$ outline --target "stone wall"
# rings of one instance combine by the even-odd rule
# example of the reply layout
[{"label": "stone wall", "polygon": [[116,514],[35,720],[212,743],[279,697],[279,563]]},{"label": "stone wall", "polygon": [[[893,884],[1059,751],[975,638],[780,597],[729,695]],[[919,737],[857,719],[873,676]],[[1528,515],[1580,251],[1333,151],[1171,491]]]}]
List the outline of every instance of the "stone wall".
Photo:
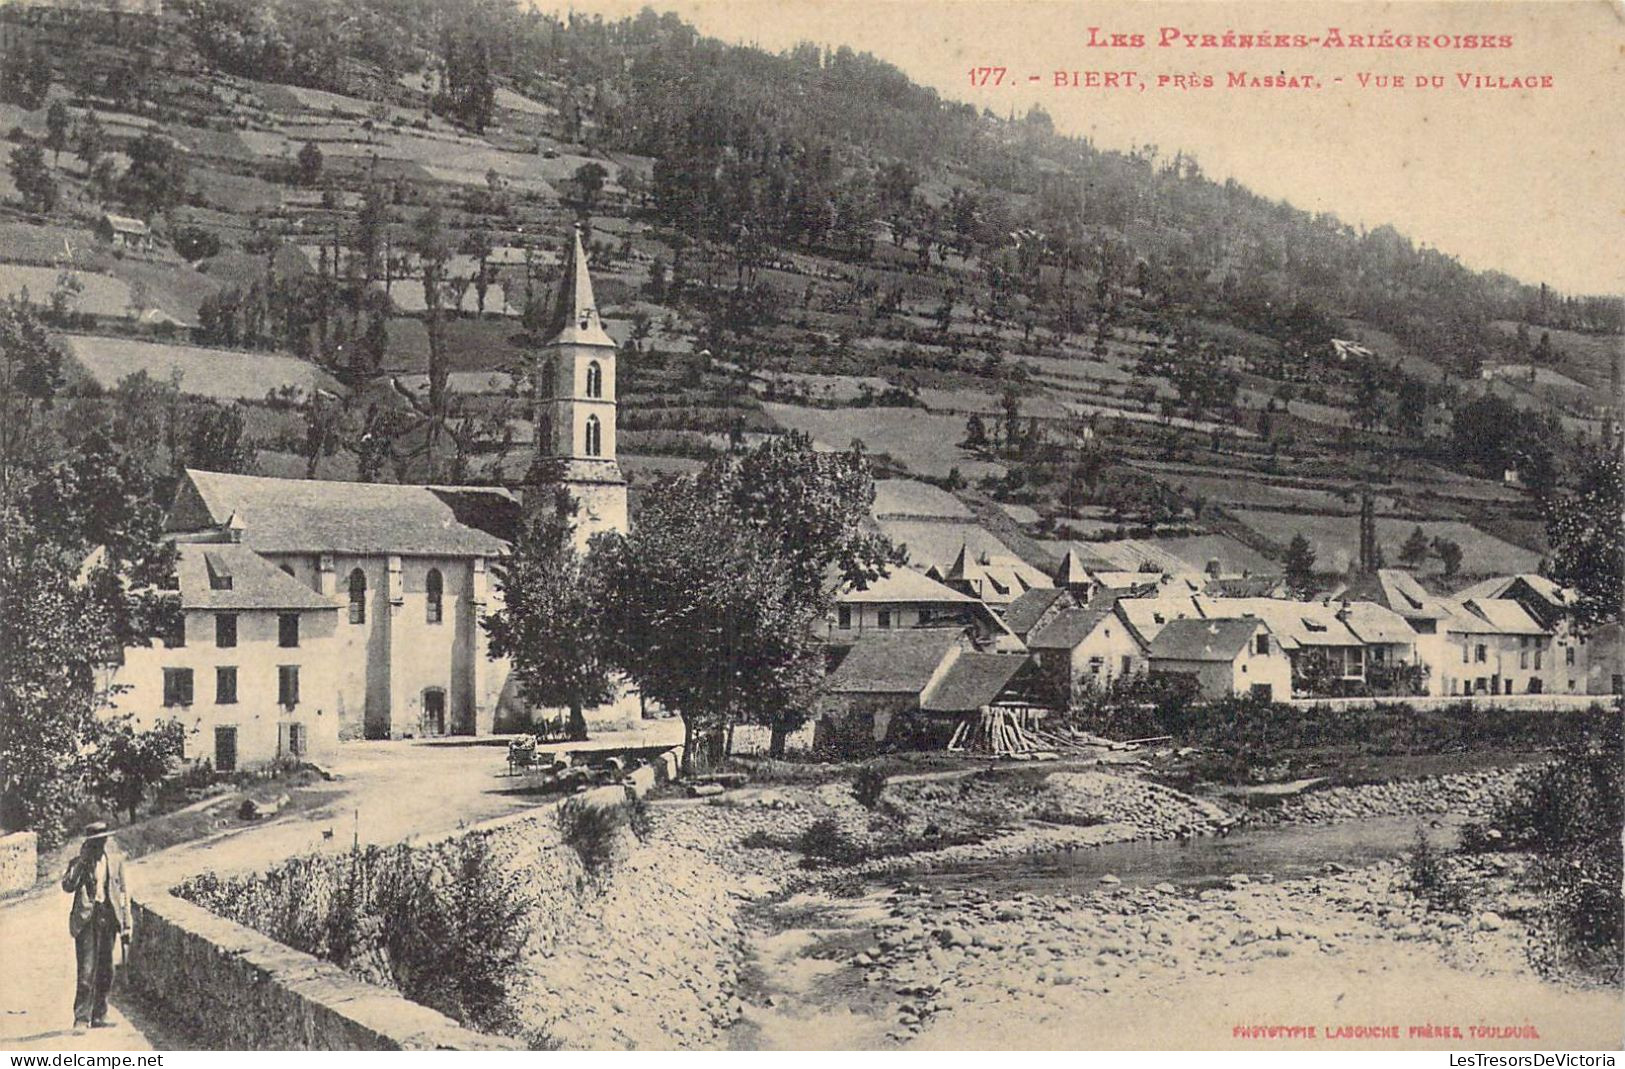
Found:
[{"label": "stone wall", "polygon": [[436,1049],[520,1049],[517,1041],[470,1032],[443,1015],[386,989],[362,982],[337,967],[281,945],[256,932],[167,894],[135,902],[129,977],[133,988],[162,1007],[165,1016],[200,1045],[217,1049],[431,1050]]},{"label": "stone wall", "polygon": [[1559,712],[1585,709],[1595,704],[1608,704],[1612,699],[1605,695],[1530,694],[1494,695],[1418,697],[1300,698],[1287,703],[1298,708],[1321,708],[1329,711],[1366,709],[1381,705],[1405,705],[1417,710],[1444,710],[1464,704],[1477,709],[1486,709]]},{"label": "stone wall", "polygon": [[33,832],[17,832],[0,838],[0,895],[8,895],[28,890],[35,883],[37,868],[37,835]]}]

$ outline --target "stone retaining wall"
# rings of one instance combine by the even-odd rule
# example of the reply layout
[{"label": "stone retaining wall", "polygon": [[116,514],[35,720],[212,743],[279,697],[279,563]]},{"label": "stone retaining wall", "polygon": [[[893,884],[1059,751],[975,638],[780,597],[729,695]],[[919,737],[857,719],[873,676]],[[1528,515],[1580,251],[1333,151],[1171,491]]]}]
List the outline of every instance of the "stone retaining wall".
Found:
[{"label": "stone retaining wall", "polygon": [[165,1014],[191,1039],[213,1049],[431,1050],[436,1049],[522,1049],[517,1041],[471,1032],[441,1014],[386,989],[357,980],[338,967],[289,948],[243,926],[167,894],[135,902],[129,976],[134,989],[163,1007]]},{"label": "stone retaining wall", "polygon": [[35,882],[37,870],[37,837],[35,833],[24,831],[0,837],[0,896],[18,893],[30,889]]},{"label": "stone retaining wall", "polygon": [[[524,1049],[522,1041],[478,1033],[387,988],[365,982],[337,966],[284,945],[244,925],[169,894],[133,901],[134,920],[130,956],[130,984],[189,1038],[215,1049],[421,1050],[426,1049]],[[432,851],[438,844],[473,834],[486,834],[509,863],[522,865],[562,907],[583,877],[574,853],[557,841],[552,804],[454,831],[412,840],[415,847]],[[571,796],[590,806],[613,807],[626,804],[629,791],[640,796],[656,784],[676,778],[682,757],[680,746],[628,776],[627,786],[605,786]],[[558,939],[569,921],[562,915],[543,925],[545,943]]]},{"label": "stone retaining wall", "polygon": [[1370,709],[1378,705],[1404,705],[1416,710],[1443,710],[1465,704],[1477,709],[1493,709],[1560,712],[1586,709],[1593,705],[1618,704],[1617,695],[1517,694],[1513,695],[1493,695],[1413,697],[1299,698],[1286,703],[1296,708],[1321,708],[1330,711]]}]

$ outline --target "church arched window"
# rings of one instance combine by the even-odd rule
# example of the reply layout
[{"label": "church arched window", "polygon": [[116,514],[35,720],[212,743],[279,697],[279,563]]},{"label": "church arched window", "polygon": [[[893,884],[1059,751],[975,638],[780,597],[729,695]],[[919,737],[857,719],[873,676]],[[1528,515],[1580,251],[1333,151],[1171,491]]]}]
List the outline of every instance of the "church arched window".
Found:
[{"label": "church arched window", "polygon": [[364,572],[359,567],[352,570],[348,582],[349,604],[349,621],[353,624],[361,624],[366,622],[366,601],[367,581]]},{"label": "church arched window", "polygon": [[426,583],[426,622],[430,624],[438,624],[442,622],[443,616],[443,580],[442,573],[437,569],[432,568],[427,572]]},{"label": "church arched window", "polygon": [[601,398],[603,394],[603,373],[601,365],[596,361],[592,361],[587,365],[586,374],[586,395],[590,398]]},{"label": "church arched window", "polygon": [[585,433],[585,452],[587,456],[600,456],[602,447],[601,438],[601,425],[597,416],[589,416],[586,422]]}]

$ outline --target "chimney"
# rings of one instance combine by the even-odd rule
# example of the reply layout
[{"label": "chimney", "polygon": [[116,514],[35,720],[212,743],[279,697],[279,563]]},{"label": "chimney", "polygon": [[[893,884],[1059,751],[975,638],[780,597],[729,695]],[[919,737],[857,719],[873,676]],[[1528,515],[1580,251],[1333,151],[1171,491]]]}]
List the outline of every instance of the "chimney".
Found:
[{"label": "chimney", "polygon": [[1206,571],[1210,578],[1215,579],[1220,578],[1221,572],[1221,563],[1218,557],[1214,557],[1209,559],[1206,566]]}]

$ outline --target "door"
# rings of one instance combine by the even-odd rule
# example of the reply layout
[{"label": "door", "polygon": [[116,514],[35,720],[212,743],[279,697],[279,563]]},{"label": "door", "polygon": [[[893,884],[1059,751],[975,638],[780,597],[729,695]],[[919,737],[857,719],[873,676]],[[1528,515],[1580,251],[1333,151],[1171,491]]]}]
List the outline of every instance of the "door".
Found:
[{"label": "door", "polygon": [[426,735],[442,735],[446,733],[445,700],[445,691],[438,688],[427,688],[423,694],[423,730]]},{"label": "door", "polygon": [[279,725],[279,757],[304,758],[306,751],[305,725],[300,722],[284,722]]},{"label": "door", "polygon": [[235,726],[222,726],[216,728],[214,734],[215,748],[214,765],[216,772],[235,772],[237,768],[237,730]]}]

